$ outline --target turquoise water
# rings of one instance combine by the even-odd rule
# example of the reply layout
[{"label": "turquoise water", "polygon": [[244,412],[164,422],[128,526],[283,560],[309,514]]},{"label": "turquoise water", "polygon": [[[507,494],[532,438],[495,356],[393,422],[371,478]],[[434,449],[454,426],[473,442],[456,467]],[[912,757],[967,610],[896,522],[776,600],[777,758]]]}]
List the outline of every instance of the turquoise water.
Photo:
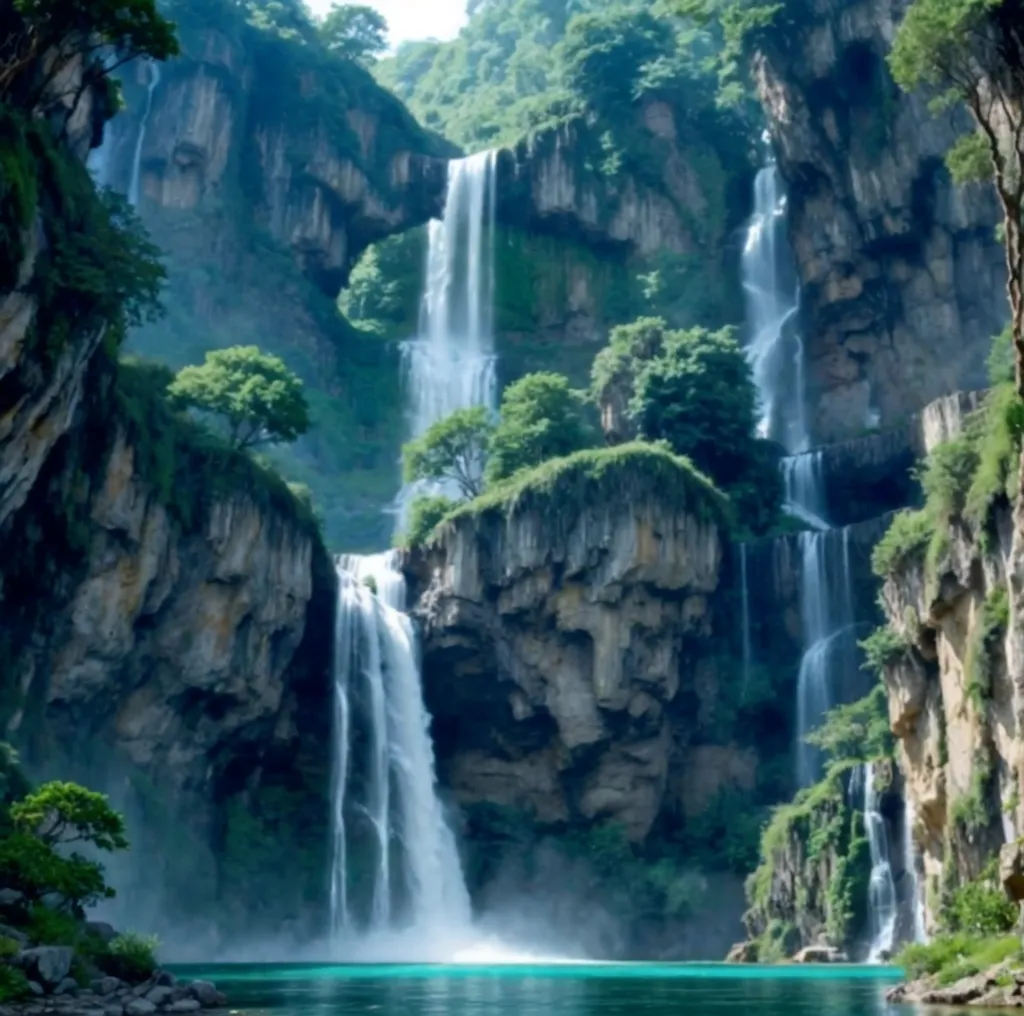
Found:
[{"label": "turquoise water", "polygon": [[714,964],[621,964],[481,966],[371,965],[352,966],[298,965],[231,965],[175,968],[179,976],[210,978],[228,994],[233,1009],[287,1016],[608,1016],[898,1016],[913,1016],[914,1007],[886,1005],[884,991],[901,977],[898,971],[876,967],[803,967],[747,968]]}]

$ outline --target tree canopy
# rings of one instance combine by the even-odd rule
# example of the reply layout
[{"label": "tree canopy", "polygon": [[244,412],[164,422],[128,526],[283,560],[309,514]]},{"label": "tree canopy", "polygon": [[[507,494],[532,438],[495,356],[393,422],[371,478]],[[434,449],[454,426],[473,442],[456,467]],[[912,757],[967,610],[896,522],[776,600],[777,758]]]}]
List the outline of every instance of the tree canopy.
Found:
[{"label": "tree canopy", "polygon": [[[21,94],[22,102],[32,106],[48,95],[53,104],[59,103],[73,111],[86,87],[128,61],[143,55],[162,61],[178,53],[178,45],[173,25],[159,14],[155,0],[13,0],[13,12],[0,14],[0,99],[10,99],[13,93],[27,84],[29,94]],[[59,80],[70,65],[81,57],[85,58],[87,72],[68,94],[49,95],[50,85]]]},{"label": "tree canopy", "polygon": [[782,494],[775,446],[756,438],[757,396],[750,365],[731,328],[713,331],[703,328],[672,330],[659,318],[644,318],[612,330],[609,344],[596,358],[593,370],[593,393],[605,413],[618,406],[635,432],[647,440],[666,440],[675,452],[686,456],[731,496],[741,522],[757,533],[766,530],[775,521]]},{"label": "tree canopy", "polygon": [[168,393],[175,404],[222,417],[227,424],[229,441],[238,449],[248,449],[264,444],[293,441],[309,429],[308,410],[301,382],[279,358],[261,352],[257,346],[247,346],[215,350],[207,353],[203,364],[182,368],[169,387]]},{"label": "tree canopy", "polygon": [[1004,213],[1003,235],[1006,249],[1012,338],[1015,350],[1017,392],[1024,398],[1024,0],[914,0],[897,32],[889,60],[895,81],[906,90],[927,87],[936,92],[936,108],[963,101],[975,121],[976,132],[961,139],[946,159],[955,178],[961,182],[982,178],[992,178]]},{"label": "tree canopy", "polygon": [[372,7],[359,4],[334,4],[319,27],[319,33],[328,50],[344,58],[365,64],[371,64],[388,49],[388,25],[386,19]]},{"label": "tree canopy", "polygon": [[423,482],[454,486],[462,497],[475,498],[482,492],[484,472],[493,425],[485,407],[472,407],[458,410],[436,422],[419,437],[407,443],[403,449],[404,478],[407,483]]},{"label": "tree canopy", "polygon": [[592,444],[583,416],[584,396],[571,388],[568,379],[561,375],[548,372],[527,374],[504,390],[499,413],[499,420],[490,442],[486,474],[488,482],[497,482],[510,476],[520,470],[538,465],[549,459],[569,455]]}]

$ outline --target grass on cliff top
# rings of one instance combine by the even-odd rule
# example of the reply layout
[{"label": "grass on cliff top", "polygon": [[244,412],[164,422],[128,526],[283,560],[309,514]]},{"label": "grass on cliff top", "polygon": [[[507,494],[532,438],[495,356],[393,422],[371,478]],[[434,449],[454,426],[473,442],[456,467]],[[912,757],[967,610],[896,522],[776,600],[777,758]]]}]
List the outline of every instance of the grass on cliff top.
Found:
[{"label": "grass on cliff top", "polygon": [[618,498],[653,494],[701,520],[727,528],[732,524],[731,506],[726,496],[686,458],[675,454],[660,445],[637,441],[608,448],[583,450],[562,458],[552,459],[532,469],[523,471],[488,490],[480,497],[459,506],[442,520],[441,524],[467,517],[478,517],[490,512],[499,512],[508,516],[519,512],[535,510],[561,518],[570,517],[581,509]]},{"label": "grass on cliff top", "polygon": [[151,488],[157,501],[166,507],[187,533],[200,530],[211,501],[234,495],[242,495],[285,519],[292,520],[317,540],[319,529],[310,498],[284,481],[278,474],[243,451],[236,449],[187,416],[172,409],[164,395],[174,372],[161,365],[128,358],[118,362],[116,388],[116,417],[135,452],[135,473]]}]

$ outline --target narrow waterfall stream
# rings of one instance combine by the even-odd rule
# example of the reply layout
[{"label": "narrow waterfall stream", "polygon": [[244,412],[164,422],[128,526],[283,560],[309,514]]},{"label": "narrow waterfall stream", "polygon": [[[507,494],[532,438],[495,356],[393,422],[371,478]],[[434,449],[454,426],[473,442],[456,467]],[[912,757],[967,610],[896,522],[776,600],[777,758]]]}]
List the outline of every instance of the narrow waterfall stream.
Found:
[{"label": "narrow waterfall stream", "polygon": [[868,910],[870,941],[868,962],[879,962],[887,959],[893,948],[895,939],[898,911],[885,821],[880,811],[873,764],[867,763],[862,768],[864,825],[870,848],[871,869],[868,894]]},{"label": "narrow waterfall stream", "polygon": [[913,942],[921,943],[928,941],[925,918],[925,904],[917,869],[917,852],[914,839],[914,829],[916,820],[913,805],[905,788],[903,798],[903,854],[905,878],[909,883],[908,890],[905,894],[911,909]]},{"label": "narrow waterfall stream", "polygon": [[147,64],[149,76],[146,103],[139,127],[139,132],[134,151],[130,181],[127,197],[133,207],[137,207],[139,202],[141,190],[141,170],[143,150],[148,123],[152,110],[154,93],[161,80],[161,70],[159,62],[150,59]]}]

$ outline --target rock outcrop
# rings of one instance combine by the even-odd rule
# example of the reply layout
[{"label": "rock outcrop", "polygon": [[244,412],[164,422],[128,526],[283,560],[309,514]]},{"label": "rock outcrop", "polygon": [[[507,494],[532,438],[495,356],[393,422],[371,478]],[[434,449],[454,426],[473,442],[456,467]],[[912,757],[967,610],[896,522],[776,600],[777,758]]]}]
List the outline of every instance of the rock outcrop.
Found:
[{"label": "rock outcrop", "polygon": [[[108,792],[127,783],[148,788],[147,816],[160,811],[209,851],[224,836],[226,801],[290,765],[300,747],[296,717],[326,741],[325,714],[330,639],[314,639],[317,630],[329,631],[334,596],[333,571],[315,523],[284,484],[245,456],[215,443],[166,408],[164,374],[148,387],[138,381],[141,369],[114,362],[123,324],[119,280],[106,279],[108,249],[91,245],[123,243],[92,190],[74,134],[56,139],[45,121],[5,108],[5,155],[35,187],[40,199],[32,208],[5,191],[2,222],[21,224],[0,255],[0,572],[1,724],[33,775],[78,778]],[[183,858],[161,844],[161,874],[147,857],[153,882]],[[322,768],[299,793],[324,797],[328,779]],[[210,853],[192,858],[215,886],[217,873]],[[87,93],[80,109],[92,110],[97,125],[106,114]],[[144,842],[146,830],[135,827],[132,839]],[[68,237],[85,237],[86,247],[75,247]]]},{"label": "rock outcrop", "polygon": [[621,824],[634,841],[643,841],[663,807],[676,737],[671,712],[678,695],[688,644],[710,633],[709,599],[718,587],[722,549],[718,528],[707,508],[708,495],[666,455],[637,450],[594,480],[570,472],[545,489],[457,517],[409,564],[421,587],[416,612],[424,627],[424,678],[428,703],[435,719],[441,776],[462,804],[485,801],[515,809],[546,825],[604,820]]},{"label": "rock outcrop", "polygon": [[985,384],[984,363],[990,341],[1007,320],[1004,260],[994,232],[999,217],[994,195],[983,185],[956,188],[942,162],[953,141],[971,127],[966,113],[931,115],[926,94],[905,95],[892,82],[885,59],[909,0],[808,0],[794,6],[753,62],[759,94],[770,123],[779,168],[788,186],[789,225],[800,278],[812,429],[818,443],[851,437],[877,421],[892,426],[943,392]]}]

